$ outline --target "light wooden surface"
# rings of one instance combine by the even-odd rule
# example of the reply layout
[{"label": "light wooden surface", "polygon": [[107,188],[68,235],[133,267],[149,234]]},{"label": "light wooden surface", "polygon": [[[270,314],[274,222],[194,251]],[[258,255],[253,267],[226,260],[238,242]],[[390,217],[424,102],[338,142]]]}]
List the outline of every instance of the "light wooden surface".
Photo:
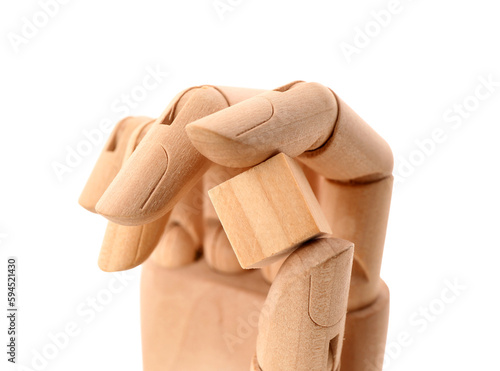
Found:
[{"label": "light wooden surface", "polygon": [[300,166],[291,158],[283,154],[278,154],[270,159],[209,190],[209,195],[217,213],[240,264],[244,268],[255,268],[267,265],[281,258],[284,254],[288,254],[300,244],[323,233],[331,233],[331,229],[311,188]]}]

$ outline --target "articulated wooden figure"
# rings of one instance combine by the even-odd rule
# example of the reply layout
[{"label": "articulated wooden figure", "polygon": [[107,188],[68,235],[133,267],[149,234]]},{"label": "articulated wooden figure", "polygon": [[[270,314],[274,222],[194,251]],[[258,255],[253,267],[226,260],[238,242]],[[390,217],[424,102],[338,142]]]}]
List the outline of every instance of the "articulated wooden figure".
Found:
[{"label": "articulated wooden figure", "polygon": [[386,142],[331,90],[317,83],[294,82],[271,91],[212,86],[193,87],[180,93],[159,118],[133,117],[122,120],[113,131],[80,197],[80,205],[109,219],[98,265],[105,271],[126,270],[143,263],[141,285],[141,310],[144,371],[158,370],[361,371],[382,369],[389,313],[389,292],[379,276],[392,190],[392,153]]}]

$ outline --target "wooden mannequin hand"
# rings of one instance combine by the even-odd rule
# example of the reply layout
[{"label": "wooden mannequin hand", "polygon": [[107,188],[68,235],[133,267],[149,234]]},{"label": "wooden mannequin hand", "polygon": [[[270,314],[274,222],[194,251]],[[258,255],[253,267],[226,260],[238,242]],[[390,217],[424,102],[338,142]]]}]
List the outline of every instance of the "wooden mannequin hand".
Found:
[{"label": "wooden mannequin hand", "polygon": [[[151,258],[144,264],[141,287],[144,370],[247,370],[252,362],[252,369],[260,369],[255,355],[258,320],[262,316],[259,332],[266,335],[259,342],[265,369],[310,370],[328,370],[339,364],[346,305],[352,259],[352,243],[332,238],[312,241],[291,255],[269,293],[269,282],[283,261],[272,265],[270,269],[243,271],[239,265],[212,206],[206,195],[206,190],[236,175],[241,170],[227,168],[214,164],[205,175],[203,180],[176,204],[167,222],[164,217],[142,226],[124,226],[109,222],[99,260],[100,267],[110,272],[143,259],[147,250],[156,247]],[[119,156],[127,158],[150,127],[152,121],[147,118],[128,118],[118,124],[103,153],[79,201],[90,210],[94,209],[97,194],[119,169]],[[325,298],[317,298],[309,292],[309,280],[316,276],[320,285],[315,287],[315,292],[334,292],[340,297],[326,301],[336,304],[336,310],[329,311],[332,315],[331,326],[321,326],[310,320],[308,307],[311,296],[322,314],[325,310]],[[296,313],[297,321],[280,321],[281,312],[287,307]],[[312,339],[319,338],[325,349],[320,349],[320,356],[313,357],[311,347],[318,351],[317,342],[303,340],[304,332]],[[276,349],[274,353],[264,351],[284,345],[284,337],[291,344],[296,344],[297,348]],[[276,365],[275,356],[286,364]],[[202,248],[203,256],[199,257]]]},{"label": "wooden mannequin hand", "polygon": [[[136,129],[128,146],[129,159],[110,185],[99,189],[106,189],[96,205],[81,199],[81,203],[119,224],[110,223],[100,258],[100,266],[106,270],[127,269],[139,264],[155,249],[152,259],[144,266],[142,290],[143,334],[145,369],[201,369],[195,365],[206,364],[215,370],[237,370],[255,350],[255,331],[248,335],[236,336],[235,344],[246,343],[236,350],[229,351],[227,336],[221,341],[213,332],[231,335],[237,323],[262,305],[268,288],[258,271],[234,276],[223,276],[214,272],[236,273],[240,270],[218,221],[205,198],[199,196],[205,190],[228,178],[218,176],[222,170],[229,178],[239,171],[213,165],[200,185],[200,178],[212,165],[206,158],[218,164],[234,167],[252,166],[279,152],[298,158],[312,170],[307,171],[336,236],[355,242],[357,246],[349,302],[350,309],[362,308],[375,302],[380,292],[379,271],[392,183],[392,156],[385,142],[348,107],[329,90],[318,84],[293,83],[274,91],[264,92],[241,89],[206,87],[190,89],[180,94],[159,119]],[[193,263],[203,242],[204,258]],[[272,269],[266,272],[268,281],[272,279]]]}]

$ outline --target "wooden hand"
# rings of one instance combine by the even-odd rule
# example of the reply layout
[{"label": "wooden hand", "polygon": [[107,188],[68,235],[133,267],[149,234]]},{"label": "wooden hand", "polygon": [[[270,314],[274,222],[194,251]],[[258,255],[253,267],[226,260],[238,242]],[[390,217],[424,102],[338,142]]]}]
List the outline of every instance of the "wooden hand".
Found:
[{"label": "wooden hand", "polygon": [[[213,270],[226,273],[242,273],[218,219],[206,198],[206,190],[240,172],[241,168],[255,165],[282,151],[307,165],[306,173],[315,190],[335,236],[354,242],[356,246],[350,293],[343,361],[343,369],[357,369],[368,360],[378,367],[380,354],[385,339],[387,303],[387,290],[379,278],[380,266],[392,185],[392,155],[386,143],[347,106],[328,89],[320,85],[297,82],[269,92],[230,88],[202,87],[190,89],[180,94],[160,117],[152,123],[143,122],[129,138],[127,156],[132,155],[120,172],[110,165],[106,178],[95,171],[86,187],[95,191],[83,193],[80,202],[91,210],[95,209],[110,220],[99,262],[102,269],[111,271],[131,268],[141,263],[155,250],[151,260],[143,269],[143,320],[145,364],[149,364],[148,370],[169,362],[175,370],[181,365],[195,365],[196,359],[185,359],[191,349],[185,338],[190,326],[186,312],[198,312],[194,309],[201,297],[213,302],[216,318],[222,313],[216,303],[228,293],[227,305],[246,315],[244,307],[252,301],[254,310],[263,304],[268,287],[260,275],[254,273],[213,279]],[[206,327],[207,331],[199,330],[199,340],[207,343],[208,352],[198,350],[197,360],[221,365],[219,354],[226,354],[225,363],[232,371],[255,348],[254,333],[249,338],[247,346],[240,348],[241,354],[228,353],[227,343],[211,341],[214,336],[209,330],[217,329],[220,336],[243,317],[230,310],[225,312],[228,323]],[[187,286],[191,287],[183,308],[168,310],[170,304]],[[271,281],[283,261],[263,270],[267,281]],[[128,139],[117,131],[109,141],[119,143]],[[212,296],[205,293],[206,285],[219,287]],[[104,168],[104,152],[95,169]],[[194,263],[202,245],[204,258]],[[154,350],[156,342],[164,351],[164,356]],[[202,321],[203,315],[192,315],[194,327],[197,319]],[[362,333],[369,328],[376,334],[367,337]],[[235,290],[251,293],[232,296]],[[366,337],[373,350],[366,352]],[[170,331],[165,326],[181,326]],[[111,183],[113,173],[119,173]],[[193,277],[181,284],[186,277]],[[196,289],[200,284],[205,290]]]}]

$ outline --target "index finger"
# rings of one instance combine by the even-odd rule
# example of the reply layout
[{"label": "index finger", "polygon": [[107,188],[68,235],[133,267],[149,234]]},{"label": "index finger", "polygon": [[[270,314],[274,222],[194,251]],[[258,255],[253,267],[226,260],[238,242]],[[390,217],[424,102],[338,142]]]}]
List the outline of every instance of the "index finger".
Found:
[{"label": "index finger", "polygon": [[233,167],[246,167],[255,165],[282,151],[290,157],[296,157],[308,166],[329,179],[345,182],[355,182],[381,178],[391,174],[393,163],[391,150],[385,141],[346,104],[342,101],[329,89],[317,83],[296,82],[275,90],[266,92],[191,123],[185,127],[192,143],[204,156],[221,165]]}]

